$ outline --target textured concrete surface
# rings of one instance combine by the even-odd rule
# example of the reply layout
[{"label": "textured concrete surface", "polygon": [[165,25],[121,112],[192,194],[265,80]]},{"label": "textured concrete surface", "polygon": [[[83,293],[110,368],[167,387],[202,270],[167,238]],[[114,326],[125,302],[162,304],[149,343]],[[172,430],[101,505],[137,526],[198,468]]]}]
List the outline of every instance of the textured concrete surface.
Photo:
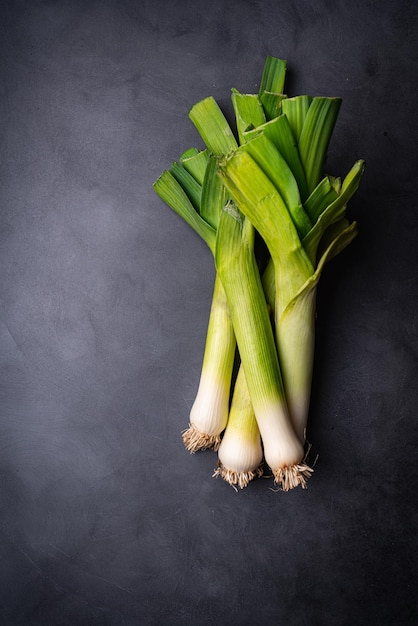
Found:
[{"label": "textured concrete surface", "polygon": [[[0,360],[0,623],[9,626],[263,625],[267,626],[416,625],[417,517],[416,512],[417,390],[417,172],[414,157],[418,140],[416,120],[417,8],[406,0],[375,2],[318,0],[175,2],[23,0],[1,3]],[[308,490],[276,494],[269,479],[260,479],[239,493],[212,476],[215,454],[188,455],[180,441],[197,388],[214,277],[213,260],[201,240],[153,193],[152,182],[186,147],[202,145],[186,114],[192,104],[212,94],[231,117],[230,88],[256,93],[266,54],[288,59],[287,93],[342,96],[343,105],[326,164],[329,172],[343,175],[358,157],[367,160],[366,174],[348,214],[359,222],[359,238],[325,270],[318,293],[317,352],[308,436],[318,460]]]}]

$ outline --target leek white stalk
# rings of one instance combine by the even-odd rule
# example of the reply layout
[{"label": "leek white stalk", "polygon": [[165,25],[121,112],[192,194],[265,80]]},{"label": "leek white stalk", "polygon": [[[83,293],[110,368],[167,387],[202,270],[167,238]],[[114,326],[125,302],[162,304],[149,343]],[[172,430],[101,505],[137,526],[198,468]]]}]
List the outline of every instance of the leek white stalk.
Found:
[{"label": "leek white stalk", "polygon": [[222,477],[226,482],[235,488],[236,485],[243,490],[249,482],[263,474],[263,453],[259,429],[255,417],[245,377],[244,370],[240,366],[236,380],[228,422],[218,452],[218,464],[213,475]]}]

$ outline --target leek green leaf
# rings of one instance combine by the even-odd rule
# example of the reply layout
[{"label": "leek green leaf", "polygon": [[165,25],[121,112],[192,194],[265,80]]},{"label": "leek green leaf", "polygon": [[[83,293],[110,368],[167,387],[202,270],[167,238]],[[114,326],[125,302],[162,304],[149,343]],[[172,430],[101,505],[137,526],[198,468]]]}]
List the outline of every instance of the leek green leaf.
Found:
[{"label": "leek green leaf", "polygon": [[309,194],[313,191],[322,177],[322,171],[328,147],[341,105],[341,98],[314,97],[307,111],[301,132],[298,144],[301,159],[304,166]]},{"label": "leek green leaf", "polygon": [[237,130],[240,144],[244,143],[245,139],[245,131],[250,127],[256,127],[266,122],[266,120],[262,106],[257,95],[247,94],[242,94],[233,88],[231,97],[236,119]]},{"label": "leek green leaf", "polygon": [[204,150],[200,151],[198,149],[192,148],[182,154],[180,158],[180,162],[183,166],[195,179],[202,186],[204,177],[209,156],[208,150]]},{"label": "leek green leaf", "polygon": [[308,197],[308,191],[304,168],[300,157],[299,150],[288,120],[284,114],[280,116],[255,129],[248,130],[245,134],[247,141],[261,132],[274,144],[288,164],[297,182],[302,203]]},{"label": "leek green leaf", "polygon": [[209,151],[216,155],[220,155],[227,154],[237,148],[237,143],[233,133],[225,117],[215,99],[211,96],[200,101],[193,106],[189,112],[189,117],[197,129]]},{"label": "leek green leaf", "polygon": [[282,111],[286,116],[288,120],[294,136],[298,143],[300,136],[305,119],[310,105],[312,101],[312,96],[304,95],[288,98],[282,102]]},{"label": "leek green leaf", "polygon": [[191,226],[196,233],[200,235],[214,255],[216,242],[216,232],[214,228],[204,220],[201,217],[195,209],[189,198],[175,177],[168,171],[168,170],[164,171],[153,185],[154,190],[160,198]]},{"label": "leek green leaf", "polygon": [[200,212],[201,200],[202,187],[190,173],[181,165],[177,162],[174,162],[169,170],[170,172],[181,186],[187,195],[197,212]]}]

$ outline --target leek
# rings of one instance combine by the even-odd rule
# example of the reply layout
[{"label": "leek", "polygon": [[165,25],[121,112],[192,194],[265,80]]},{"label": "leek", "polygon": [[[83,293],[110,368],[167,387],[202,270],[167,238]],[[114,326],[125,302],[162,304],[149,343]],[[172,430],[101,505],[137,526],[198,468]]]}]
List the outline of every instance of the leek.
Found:
[{"label": "leek", "polygon": [[[228,420],[232,373],[235,357],[236,343],[225,295],[220,280],[216,276],[213,294],[198,390],[189,415],[189,425],[182,435],[183,441],[187,450],[192,453],[209,448],[218,449],[221,439],[221,434]],[[199,181],[203,183],[209,161],[209,157],[206,151],[201,152],[195,149],[191,149],[183,153],[179,163],[173,164],[170,169],[163,172],[153,186],[160,198],[188,223],[206,243],[213,254],[215,254],[217,219],[211,208],[215,205],[208,196],[207,187],[204,193]]]},{"label": "leek", "polygon": [[232,374],[236,345],[235,337],[227,302],[221,281],[216,275],[200,379],[197,394],[191,409],[188,429],[183,432],[183,441],[186,449],[192,452],[209,448],[218,449],[221,441],[221,434],[227,425],[228,417]]},{"label": "leek", "polygon": [[218,463],[213,475],[214,477],[219,476],[232,486],[238,485],[242,489],[246,487],[250,481],[263,475],[263,452],[259,428],[255,419],[253,406],[250,398],[243,368],[240,367],[236,378],[227,427],[225,431],[218,452]]}]

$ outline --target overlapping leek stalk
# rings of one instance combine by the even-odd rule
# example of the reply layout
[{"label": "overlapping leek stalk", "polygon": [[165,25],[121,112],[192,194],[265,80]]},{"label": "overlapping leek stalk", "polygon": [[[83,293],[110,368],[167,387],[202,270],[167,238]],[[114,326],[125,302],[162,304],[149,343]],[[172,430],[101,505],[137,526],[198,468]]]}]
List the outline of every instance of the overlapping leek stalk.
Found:
[{"label": "overlapping leek stalk", "polygon": [[[292,427],[285,397],[273,334],[258,267],[254,252],[254,240],[255,232],[252,223],[243,216],[234,203],[220,196],[220,215],[217,232],[216,267],[226,293],[240,356],[254,412],[263,441],[265,459],[273,471],[276,482],[286,489],[300,484],[304,486],[312,470],[303,461],[304,453],[303,448]],[[198,103],[191,109],[190,116],[211,152],[228,154],[232,151],[227,139],[231,136],[224,117],[216,103],[210,98]],[[262,123],[266,120],[260,104],[254,97],[233,91],[233,102],[237,120],[238,133],[253,120]],[[219,459],[223,470],[218,470],[224,478],[238,472],[229,464],[226,468],[222,458],[229,438],[227,426],[225,444],[222,448]],[[226,137],[222,146],[222,135]]]},{"label": "overlapping leek stalk", "polygon": [[[268,246],[275,269],[275,321],[276,341],[288,404],[294,427],[301,441],[305,439],[310,397],[314,351],[315,327],[315,309],[317,285],[325,262],[350,243],[357,231],[356,223],[349,225],[344,219],[346,203],[357,189],[364,166],[364,161],[358,161],[344,180],[340,191],[332,202],[320,211],[315,224],[307,231],[300,216],[301,211],[309,218],[301,203],[300,196],[291,197],[289,190],[296,189],[294,178],[289,168],[287,181],[283,175],[283,167],[279,177],[277,172],[281,158],[280,151],[261,133],[230,155],[221,166],[222,176],[224,183],[241,210],[254,225]],[[312,148],[304,166],[306,171],[310,171],[308,188],[314,194],[321,181],[313,177],[311,160],[323,160],[323,153],[326,148],[323,141],[316,152]],[[324,241],[327,233],[329,240],[317,261],[319,243]],[[318,123],[318,132],[322,135],[331,135],[329,129]],[[319,110],[322,117],[324,106]],[[331,115],[330,125],[335,122]],[[306,118],[310,124],[312,118]]]}]

